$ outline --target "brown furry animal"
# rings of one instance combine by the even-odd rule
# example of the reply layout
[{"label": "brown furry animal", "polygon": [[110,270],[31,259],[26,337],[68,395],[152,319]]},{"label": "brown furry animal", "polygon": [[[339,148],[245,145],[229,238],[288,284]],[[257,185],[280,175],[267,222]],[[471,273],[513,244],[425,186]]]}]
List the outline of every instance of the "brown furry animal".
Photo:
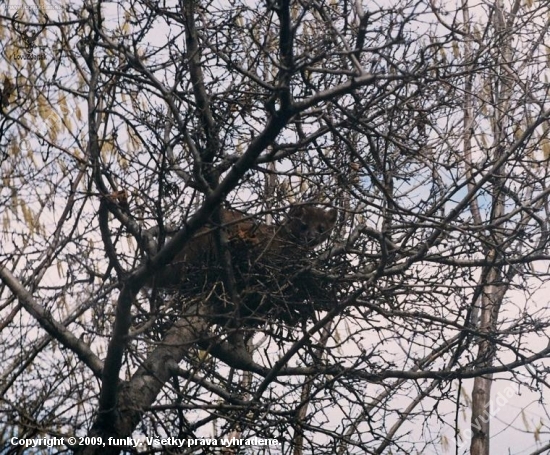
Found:
[{"label": "brown furry animal", "polygon": [[[337,211],[308,206],[293,206],[289,212],[286,221],[280,226],[269,225],[245,218],[243,214],[235,211],[222,210],[221,214],[231,260],[231,268],[239,298],[239,317],[253,318],[262,321],[268,313],[278,319],[295,320],[297,314],[304,314],[303,306],[313,293],[326,297],[314,278],[299,272],[304,268],[308,252],[328,238],[336,222]],[[198,232],[195,236],[176,256],[173,261],[155,275],[148,286],[166,290],[178,291],[184,296],[197,296],[204,294],[204,301],[214,305],[219,315],[234,313],[235,307],[224,291],[224,268],[218,252],[216,227],[209,225]]]},{"label": "brown furry animal", "polygon": [[[281,226],[266,225],[244,217],[241,213],[230,210],[223,210],[221,214],[228,241],[228,246],[236,266],[242,265],[241,260],[246,259],[247,266],[257,263],[266,263],[281,260],[290,261],[302,256],[307,252],[327,239],[335,224],[337,213],[335,209],[327,210],[309,206],[294,206],[289,212],[286,222]],[[201,270],[205,273],[218,265],[218,254],[213,225],[200,230],[195,236],[176,256],[172,262],[154,276],[154,286],[163,289],[172,289],[181,287],[190,271]]]}]

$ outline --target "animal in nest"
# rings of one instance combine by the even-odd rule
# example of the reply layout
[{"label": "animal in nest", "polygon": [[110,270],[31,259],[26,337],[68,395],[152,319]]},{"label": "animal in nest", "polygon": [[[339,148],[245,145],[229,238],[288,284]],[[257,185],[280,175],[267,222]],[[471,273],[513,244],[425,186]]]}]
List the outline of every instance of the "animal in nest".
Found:
[{"label": "animal in nest", "polygon": [[[219,320],[231,316],[246,320],[251,324],[263,322],[268,317],[294,324],[313,315],[313,305],[320,310],[329,305],[326,282],[311,272],[311,261],[308,255],[313,249],[328,238],[335,225],[337,214],[335,209],[328,210],[310,206],[292,206],[282,226],[270,225],[247,218],[240,212],[229,210],[221,210],[222,226],[206,225],[176,255],[172,262],[156,273],[148,283],[148,287],[179,293],[184,298],[201,296],[201,300],[209,306],[211,314]],[[227,240],[227,249],[230,254],[230,264],[221,260],[217,229],[224,229]],[[228,266],[233,276],[237,298],[237,303],[225,292]]]}]

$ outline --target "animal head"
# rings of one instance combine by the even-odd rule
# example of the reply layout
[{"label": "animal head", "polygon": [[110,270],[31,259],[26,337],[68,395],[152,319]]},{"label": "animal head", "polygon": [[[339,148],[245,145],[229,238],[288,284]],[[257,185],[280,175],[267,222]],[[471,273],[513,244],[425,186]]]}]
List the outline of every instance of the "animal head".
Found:
[{"label": "animal head", "polygon": [[284,231],[290,240],[304,246],[311,247],[318,245],[328,238],[335,224],[337,216],[337,209],[325,210],[317,207],[305,206],[294,206],[289,212],[287,221],[284,226]]}]

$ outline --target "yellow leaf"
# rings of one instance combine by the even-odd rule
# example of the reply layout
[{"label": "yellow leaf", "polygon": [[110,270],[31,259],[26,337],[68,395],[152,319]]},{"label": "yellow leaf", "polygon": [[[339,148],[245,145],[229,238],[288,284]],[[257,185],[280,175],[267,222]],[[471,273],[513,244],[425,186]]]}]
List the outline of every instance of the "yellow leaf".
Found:
[{"label": "yellow leaf", "polygon": [[125,21],[122,26],[122,30],[121,28],[122,34],[126,35],[129,34],[130,30],[130,26],[128,22]]},{"label": "yellow leaf", "polygon": [[[9,146],[9,155],[15,158],[16,158],[19,156],[20,148],[18,144],[17,144],[15,140],[12,140]],[[22,140],[25,140],[23,137]]]},{"label": "yellow leaf", "polygon": [[530,429],[530,425],[528,421],[527,417],[524,411],[524,409],[521,410],[521,415],[524,426],[527,431],[531,431]]},{"label": "yellow leaf", "polygon": [[65,163],[62,159],[58,159],[58,164],[59,166],[63,176],[66,176],[67,174],[67,167]]},{"label": "yellow leaf", "polygon": [[56,264],[57,268],[57,271],[59,278],[64,278],[63,266],[61,262],[59,261],[58,260]]},{"label": "yellow leaf", "polygon": [[64,96],[60,93],[58,100],[60,108],[60,112],[62,116],[63,120],[64,120],[69,117],[68,116],[70,112],[67,102],[67,100],[65,96]]},{"label": "yellow leaf", "polygon": [[544,160],[546,160],[550,159],[550,142],[548,138],[544,138],[542,141],[542,145],[541,146],[543,154]]},{"label": "yellow leaf", "polygon": [[128,170],[129,166],[129,162],[127,159],[120,155],[117,155],[119,164],[121,167],[121,169],[125,171]]},{"label": "yellow leaf", "polygon": [[476,40],[481,41],[482,37],[482,34],[478,26],[476,25],[474,25],[474,38],[475,36]]},{"label": "yellow leaf", "polygon": [[38,103],[38,112],[40,117],[45,121],[50,117],[52,111],[51,110],[50,106],[49,106],[45,97],[41,95],[39,95],[37,99]]},{"label": "yellow leaf", "polygon": [[452,46],[453,54],[455,58],[459,58],[460,56],[460,50],[457,41],[453,41],[452,44]]},{"label": "yellow leaf", "polygon": [[56,142],[58,137],[59,132],[59,128],[60,122],[55,119],[51,117],[47,120],[48,126],[49,139],[54,142]]},{"label": "yellow leaf", "polygon": [[114,139],[111,137],[113,136],[110,136],[104,140],[102,146],[102,151],[111,153],[114,149]]},{"label": "yellow leaf", "polygon": [[208,357],[209,356],[208,352],[200,349],[199,348],[197,358],[198,356],[199,361],[205,361]]},{"label": "yellow leaf", "polygon": [[533,434],[536,442],[540,442],[540,437],[541,429],[542,429],[544,425],[542,419],[540,419],[539,423],[536,427]]},{"label": "yellow leaf", "polygon": [[440,444],[444,452],[448,452],[450,447],[450,444],[448,438],[444,435],[442,435],[440,440]]}]

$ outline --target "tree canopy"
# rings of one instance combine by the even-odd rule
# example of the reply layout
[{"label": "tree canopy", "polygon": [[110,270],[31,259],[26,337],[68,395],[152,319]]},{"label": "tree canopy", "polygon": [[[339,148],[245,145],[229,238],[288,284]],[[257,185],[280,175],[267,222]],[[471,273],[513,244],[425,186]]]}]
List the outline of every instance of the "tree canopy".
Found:
[{"label": "tree canopy", "polygon": [[[8,3],[1,12],[0,143],[1,164],[0,333],[3,366],[0,378],[1,453],[34,453],[16,442],[41,438],[65,438],[54,450],[87,453],[176,453],[208,453],[325,454],[450,453],[542,453],[550,447],[544,436],[550,427],[547,416],[536,420],[520,408],[524,424],[515,427],[505,408],[524,391],[540,400],[535,415],[546,416],[550,316],[545,285],[549,261],[549,50],[546,40],[550,5],[529,1],[476,3],[394,0],[379,2],[306,0],[131,2]],[[314,207],[338,216],[319,242],[304,246],[283,231],[294,221],[310,228],[314,217],[291,217]],[[167,290],[154,281],[175,259],[185,265],[181,286]],[[496,420],[528,438],[492,438]]]}]

